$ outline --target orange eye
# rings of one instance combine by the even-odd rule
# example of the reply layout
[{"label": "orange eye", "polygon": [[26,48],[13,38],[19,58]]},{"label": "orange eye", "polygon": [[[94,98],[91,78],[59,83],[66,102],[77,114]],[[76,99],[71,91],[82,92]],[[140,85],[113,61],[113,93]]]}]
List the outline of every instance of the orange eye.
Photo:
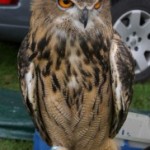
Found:
[{"label": "orange eye", "polygon": [[101,3],[99,2],[97,2],[94,7],[95,9],[99,9],[101,7]]},{"label": "orange eye", "polygon": [[70,0],[58,0],[58,4],[63,8],[68,8],[74,5],[73,4]]}]

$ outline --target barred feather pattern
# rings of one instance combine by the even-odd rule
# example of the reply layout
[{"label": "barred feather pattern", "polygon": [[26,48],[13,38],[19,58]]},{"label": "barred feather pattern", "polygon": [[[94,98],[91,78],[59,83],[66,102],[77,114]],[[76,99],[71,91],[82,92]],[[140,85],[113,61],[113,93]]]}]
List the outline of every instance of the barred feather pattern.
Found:
[{"label": "barred feather pattern", "polygon": [[[56,8],[50,10],[51,14],[48,18],[49,10],[49,6],[54,5],[54,1],[44,1],[38,0],[33,2],[32,9],[32,14],[29,33],[24,40],[18,54],[18,69],[21,88],[24,101],[36,127],[45,141],[56,150],[93,150],[116,150],[117,148],[113,143],[112,139],[118,132],[126,117],[129,105],[127,105],[126,109],[122,109],[122,104],[126,105],[127,99],[116,98],[115,88],[114,84],[116,79],[113,72],[117,71],[120,75],[123,69],[113,69],[116,63],[112,58],[114,57],[111,52],[115,51],[113,48],[121,42],[121,39],[113,40],[116,34],[112,29],[111,21],[109,11],[109,1],[104,1],[105,9],[101,11],[101,21],[108,19],[99,25],[96,18],[95,21],[96,28],[90,28],[86,30],[79,30],[78,27],[72,25],[72,22],[64,14],[63,23],[59,23],[60,19],[55,19],[56,15],[60,15],[60,11],[56,10]],[[118,79],[119,83],[127,90],[130,86],[128,93],[130,92],[132,83],[122,84],[122,82],[128,77],[123,75],[124,80]],[[122,47],[118,47],[117,51],[123,58],[125,53],[121,54]],[[122,61],[118,61],[119,65],[126,64],[124,58]],[[122,111],[125,112],[122,116],[117,114]],[[133,66],[129,59],[128,64],[129,65]],[[130,95],[127,100],[130,101],[131,97]],[[118,58],[119,55],[114,55]]]},{"label": "barred feather pattern", "polygon": [[[21,85],[26,84],[26,90],[23,89],[25,100],[25,102],[30,110],[31,115],[33,115],[38,128],[41,131],[46,129],[44,136],[49,144],[59,145],[62,146],[77,149],[79,147],[82,149],[94,147],[99,147],[105,141],[108,134],[110,121],[111,111],[112,95],[110,83],[109,58],[107,46],[102,43],[95,48],[95,43],[89,36],[89,40],[76,36],[74,42],[71,38],[64,39],[55,35],[48,41],[42,37],[40,41],[34,46],[38,48],[38,52],[29,45],[28,49],[21,48],[19,55],[21,60],[19,67],[24,69],[20,73]],[[96,38],[101,41],[101,36]],[[51,45],[51,47],[45,47],[45,45]],[[70,49],[72,49],[73,53],[70,53]],[[26,69],[21,66],[26,65]],[[53,46],[50,44],[53,40]],[[58,42],[61,46],[59,48]],[[105,45],[102,48],[101,45]],[[25,61],[22,61],[24,57]]]}]

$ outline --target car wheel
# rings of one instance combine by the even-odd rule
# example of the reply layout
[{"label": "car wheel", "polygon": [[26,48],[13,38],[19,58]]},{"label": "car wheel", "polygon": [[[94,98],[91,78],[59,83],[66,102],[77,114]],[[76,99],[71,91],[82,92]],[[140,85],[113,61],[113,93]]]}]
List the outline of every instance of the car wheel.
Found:
[{"label": "car wheel", "polygon": [[136,67],[135,68],[135,81],[141,81],[145,80],[150,77],[150,0],[120,0],[119,2],[115,3],[112,7],[112,13],[113,23],[114,29],[118,31],[118,32],[121,36],[123,40],[128,46],[131,50],[133,56],[135,60]]}]

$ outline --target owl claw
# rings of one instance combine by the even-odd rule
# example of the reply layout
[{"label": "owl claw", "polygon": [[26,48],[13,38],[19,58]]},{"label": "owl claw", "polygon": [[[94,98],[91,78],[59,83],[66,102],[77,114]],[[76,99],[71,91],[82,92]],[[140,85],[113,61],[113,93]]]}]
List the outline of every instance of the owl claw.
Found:
[{"label": "owl claw", "polygon": [[49,150],[69,150],[67,148],[59,146],[54,146]]}]

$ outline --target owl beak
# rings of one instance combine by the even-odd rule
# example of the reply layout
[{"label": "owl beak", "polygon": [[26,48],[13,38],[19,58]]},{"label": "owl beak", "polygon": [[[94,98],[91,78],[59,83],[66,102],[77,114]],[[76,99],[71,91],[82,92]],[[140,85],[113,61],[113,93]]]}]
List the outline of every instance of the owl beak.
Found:
[{"label": "owl beak", "polygon": [[81,18],[80,16],[80,21],[84,26],[84,28],[86,28],[88,21],[88,9],[85,7],[82,11]]}]

